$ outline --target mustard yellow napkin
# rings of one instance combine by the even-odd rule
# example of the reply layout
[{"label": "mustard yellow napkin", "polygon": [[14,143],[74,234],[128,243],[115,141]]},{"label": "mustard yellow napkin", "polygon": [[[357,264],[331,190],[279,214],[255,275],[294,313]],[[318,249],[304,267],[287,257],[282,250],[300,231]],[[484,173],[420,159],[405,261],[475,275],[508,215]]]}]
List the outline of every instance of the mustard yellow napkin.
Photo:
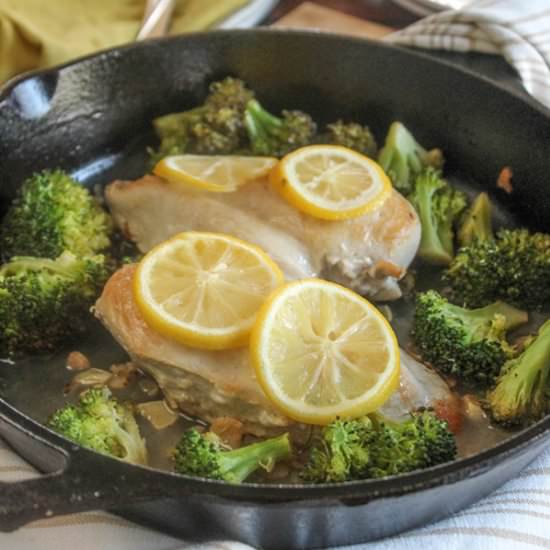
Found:
[{"label": "mustard yellow napkin", "polygon": [[[94,51],[133,41],[139,28],[145,8],[145,0],[0,0],[0,83],[23,71],[51,66]],[[248,2],[250,0],[177,0],[170,31],[173,34],[205,29],[212,26]]]}]

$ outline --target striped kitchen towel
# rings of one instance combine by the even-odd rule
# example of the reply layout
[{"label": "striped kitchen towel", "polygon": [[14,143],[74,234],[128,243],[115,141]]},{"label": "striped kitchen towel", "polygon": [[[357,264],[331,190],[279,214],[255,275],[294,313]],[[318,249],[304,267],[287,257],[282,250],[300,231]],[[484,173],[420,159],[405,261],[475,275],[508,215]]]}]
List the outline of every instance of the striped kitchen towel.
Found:
[{"label": "striped kitchen towel", "polygon": [[[445,520],[389,538],[375,542],[338,548],[338,550],[418,550],[481,550],[494,549],[505,550],[550,549],[550,535],[548,529],[550,517],[550,448],[515,479],[507,483],[488,497]],[[44,550],[71,550],[75,547],[81,550],[254,550],[250,546],[230,541],[219,541],[200,544],[182,541],[141,526],[106,512],[96,511],[39,520],[11,534],[0,533],[0,548],[12,550],[27,550],[33,548]],[[0,441],[0,481],[14,482],[39,474]],[[208,524],[203,526],[207,537]]]},{"label": "striped kitchen towel", "polygon": [[444,11],[421,20],[405,29],[387,36],[385,40],[397,44],[422,48],[446,50],[461,52],[475,51],[490,54],[501,54],[518,72],[526,90],[539,101],[550,108],[550,0],[478,0],[470,3],[463,9]]}]

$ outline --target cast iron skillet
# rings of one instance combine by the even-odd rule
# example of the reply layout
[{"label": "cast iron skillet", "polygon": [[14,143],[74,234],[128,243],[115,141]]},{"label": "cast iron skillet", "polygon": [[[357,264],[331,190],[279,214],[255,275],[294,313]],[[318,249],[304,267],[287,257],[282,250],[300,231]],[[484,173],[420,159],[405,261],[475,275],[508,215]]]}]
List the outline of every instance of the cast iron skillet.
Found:
[{"label": "cast iron skillet", "polygon": [[[514,169],[514,193],[508,205],[517,217],[532,228],[550,231],[547,176],[550,170],[550,113],[509,86],[504,86],[421,53],[360,40],[325,35],[254,30],[204,33],[120,48],[12,82],[0,95],[0,195],[4,207],[24,177],[37,170],[58,166],[78,171],[83,180],[106,182],[114,176],[137,177],[144,172],[144,158],[131,143],[150,140],[150,119],[160,114],[191,106],[203,96],[208,82],[229,74],[244,78],[271,108],[302,108],[324,122],[338,116],[366,121],[380,138],[391,120],[398,119],[413,128],[421,142],[440,145],[447,155],[449,171],[458,169],[492,190],[499,170],[506,164]],[[0,433],[21,454],[48,476],[12,484],[0,484],[0,529],[8,532],[36,518],[90,509],[108,509],[166,531],[194,539],[227,537],[258,546],[284,549],[355,543],[393,534],[445,516],[486,495],[529,463],[548,441],[550,425],[548,418],[477,456],[397,478],[322,486],[289,486],[233,485],[189,478],[127,464],[72,445],[0,399]]]}]

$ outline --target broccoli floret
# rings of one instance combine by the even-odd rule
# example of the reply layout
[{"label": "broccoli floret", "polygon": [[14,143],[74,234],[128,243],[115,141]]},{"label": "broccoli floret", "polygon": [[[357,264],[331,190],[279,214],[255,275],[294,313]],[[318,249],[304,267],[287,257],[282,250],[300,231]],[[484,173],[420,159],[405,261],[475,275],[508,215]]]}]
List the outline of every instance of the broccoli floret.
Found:
[{"label": "broccoli floret", "polygon": [[112,223],[110,217],[84,187],[80,185],[63,171],[55,170],[35,174],[24,182],[3,221],[0,230],[0,245],[4,259],[8,259],[14,256],[31,256],[56,259],[66,250],[78,256],[90,256],[100,253],[109,247],[112,230]]},{"label": "broccoli floret", "polygon": [[157,161],[166,156],[185,153],[206,154],[228,154],[233,153],[245,147],[247,134],[244,125],[244,112],[249,101],[254,98],[254,93],[246,87],[243,81],[229,77],[221,81],[212,83],[210,87],[210,92],[202,105],[187,111],[169,114],[155,119],[153,125],[161,142],[158,150],[152,152],[152,160]]},{"label": "broccoli floret", "polygon": [[265,110],[254,98],[254,93],[246,87],[243,81],[229,77],[210,86],[210,92],[203,104],[193,109],[178,113],[172,113],[158,118],[153,121],[154,128],[161,141],[158,151],[150,151],[154,163],[165,156],[185,153],[206,154],[229,154],[234,153],[279,156],[310,142],[317,128],[310,116],[299,111],[284,111],[281,118],[276,117]]},{"label": "broccoli floret", "polygon": [[89,310],[107,279],[109,274],[104,256],[100,255],[79,259],[68,251],[55,260],[29,257],[14,257],[12,261],[0,267],[0,349],[9,353],[28,351],[34,352],[52,350],[62,341],[71,336],[81,333],[88,327],[91,317]]},{"label": "broccoli floret", "polygon": [[442,168],[444,161],[442,153],[440,149],[425,150],[403,124],[394,121],[390,127],[385,142],[384,147],[380,150],[378,160],[380,164],[392,181],[395,188],[402,193],[406,195],[413,191],[414,178],[427,167],[438,169]]},{"label": "broccoli floret", "polygon": [[243,112],[247,106],[248,102],[254,98],[254,92],[248,88],[242,80],[230,77],[228,77],[220,81],[212,83],[209,88],[209,94],[205,100],[205,104],[212,107],[221,109],[226,108],[233,108]]},{"label": "broccoli floret", "polygon": [[440,419],[429,410],[411,415],[411,419],[401,422],[391,421],[377,414],[376,420],[378,424],[378,444],[374,447],[370,475],[375,478],[396,475],[418,469],[425,468],[453,460],[456,455],[456,444],[454,436],[450,430],[446,421]]},{"label": "broccoli floret", "polygon": [[461,192],[454,189],[433,169],[426,169],[415,178],[414,188],[408,198],[415,208],[419,216],[421,225],[421,240],[418,252],[419,257],[430,263],[437,265],[447,265],[451,262],[454,255],[454,238],[453,225],[466,206],[466,196]]},{"label": "broccoli floret", "polygon": [[153,123],[157,134],[161,141],[159,148],[156,152],[152,152],[152,160],[157,161],[167,156],[187,153],[204,154],[231,154],[241,147],[243,138],[241,116],[235,109],[229,108],[218,110],[205,105],[180,113],[174,113],[155,119]]},{"label": "broccoli floret", "polygon": [[322,137],[322,143],[333,144],[343,146],[356,151],[364,155],[371,157],[375,157],[377,153],[377,144],[375,139],[369,128],[356,123],[345,123],[340,120],[327,126],[327,135]]},{"label": "broccoli floret", "polygon": [[260,468],[270,471],[278,460],[286,459],[292,454],[288,434],[269,439],[233,450],[229,450],[223,446],[219,438],[212,431],[202,435],[197,429],[193,428],[184,433],[174,452],[175,471],[182,474],[222,480],[232,483],[241,483],[250,475]]},{"label": "broccoli floret", "polygon": [[84,392],[76,405],[66,405],[54,413],[48,420],[48,425],[62,435],[83,446],[108,455],[136,464],[147,464],[147,453],[144,439],[140,435],[139,429],[130,406],[118,401],[107,388],[94,388]]},{"label": "broccoli floret", "polygon": [[486,404],[493,419],[498,422],[507,425],[524,425],[539,419],[549,411],[550,365],[550,321],[546,321],[540,329],[537,336],[530,341],[520,355],[507,361],[495,386],[487,395]]},{"label": "broccoli floret", "polygon": [[402,422],[392,421],[378,414],[372,414],[361,418],[349,420],[336,420],[323,429],[319,443],[310,450],[309,459],[302,472],[303,480],[315,483],[336,482],[382,477],[401,474],[453,460],[456,454],[456,445],[454,437],[445,421],[439,419],[431,412],[426,411],[412,414],[410,418]]},{"label": "broccoli floret", "polygon": [[466,211],[463,216],[457,234],[457,238],[460,246],[467,246],[476,241],[489,241],[494,238],[491,218],[492,206],[487,193],[484,192],[479,194]]},{"label": "broccoli floret", "polygon": [[527,322],[528,314],[502,302],[497,302],[482,308],[470,310],[451,304],[436,291],[431,290],[417,295],[416,306],[412,334],[415,343],[423,358],[444,373],[456,376],[469,383],[486,386],[494,381],[505,362],[513,352],[505,338],[507,332]]},{"label": "broccoli floret", "polygon": [[445,283],[450,286],[450,296],[454,302],[463,304],[468,307],[479,307],[500,299],[524,309],[538,309],[550,300],[550,234],[532,233],[525,229],[499,230],[494,240],[484,241],[478,240],[467,246],[460,249],[443,277]]},{"label": "broccoli floret", "polygon": [[377,435],[370,417],[366,416],[356,419],[343,420],[339,419],[326,426],[321,433],[319,443],[311,449],[308,462],[302,472],[303,480],[314,482],[338,482],[366,477],[371,459],[369,445],[375,441]]},{"label": "broccoli floret", "polygon": [[245,123],[250,143],[252,154],[281,157],[293,150],[310,143],[316,131],[316,126],[310,116],[300,111],[283,111],[282,118],[277,117],[266,111],[258,101],[254,99],[248,102],[245,114]]}]

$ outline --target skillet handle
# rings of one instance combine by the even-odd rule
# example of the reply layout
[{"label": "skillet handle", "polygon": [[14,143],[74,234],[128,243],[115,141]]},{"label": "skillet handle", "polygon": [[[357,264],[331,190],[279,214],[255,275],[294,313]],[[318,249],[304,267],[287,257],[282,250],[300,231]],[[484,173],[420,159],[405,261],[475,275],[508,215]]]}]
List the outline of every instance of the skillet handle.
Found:
[{"label": "skillet handle", "polygon": [[[128,503],[129,498],[132,502],[148,500],[157,496],[148,483],[149,471],[144,470],[76,446],[19,413],[0,399],[0,434],[18,454],[30,458],[34,466],[47,474],[17,482],[0,482],[0,532],[11,532],[32,521],[59,515],[94,510],[114,509]],[[2,413],[3,408],[10,408],[20,418],[12,420]]]},{"label": "skillet handle", "polygon": [[0,482],[0,532],[11,532],[33,521],[54,516],[102,508],[110,505],[112,495],[97,491],[90,494],[86,483],[82,483],[82,478],[71,473],[69,469],[60,472],[12,483]]}]

